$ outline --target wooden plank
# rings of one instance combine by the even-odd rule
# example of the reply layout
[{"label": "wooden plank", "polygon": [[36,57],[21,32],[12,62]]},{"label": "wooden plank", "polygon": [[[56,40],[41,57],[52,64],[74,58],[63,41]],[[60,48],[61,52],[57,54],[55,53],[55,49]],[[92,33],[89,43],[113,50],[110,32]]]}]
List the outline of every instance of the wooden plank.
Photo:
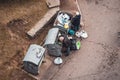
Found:
[{"label": "wooden plank", "polygon": [[38,80],[39,78],[23,70],[22,71],[28,75],[28,76],[34,78],[32,79]]},{"label": "wooden plank", "polygon": [[49,8],[56,7],[60,6],[60,0],[46,0],[46,2]]},{"label": "wooden plank", "polygon": [[49,10],[37,24],[35,24],[35,26],[27,32],[27,35],[31,37],[34,37],[38,31],[42,28],[48,23],[49,23],[50,19],[51,21],[55,15],[59,10],[59,7],[55,7],[57,8],[53,8]]}]

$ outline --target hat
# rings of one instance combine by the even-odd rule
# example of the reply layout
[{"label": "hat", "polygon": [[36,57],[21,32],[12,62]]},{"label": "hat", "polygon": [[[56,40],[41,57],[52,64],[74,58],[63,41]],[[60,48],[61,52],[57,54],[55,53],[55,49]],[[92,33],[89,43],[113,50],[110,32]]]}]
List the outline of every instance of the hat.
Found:
[{"label": "hat", "polygon": [[80,15],[81,14],[77,11],[76,10],[76,15]]}]

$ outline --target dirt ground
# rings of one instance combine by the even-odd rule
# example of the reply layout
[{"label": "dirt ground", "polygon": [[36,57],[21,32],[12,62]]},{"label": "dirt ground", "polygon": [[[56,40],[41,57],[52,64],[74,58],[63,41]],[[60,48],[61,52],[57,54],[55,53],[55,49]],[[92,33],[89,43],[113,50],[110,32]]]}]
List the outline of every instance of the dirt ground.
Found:
[{"label": "dirt ground", "polygon": [[[52,70],[48,72],[50,73],[54,73],[53,76],[49,77],[51,75],[45,77],[43,80],[52,80],[120,80],[120,48],[118,45],[117,32],[120,32],[120,1],[118,0],[78,0],[79,5],[82,11],[83,16],[83,20],[85,24],[84,30],[85,29],[88,33],[89,37],[88,38],[81,41],[82,43],[81,49],[79,51],[73,52],[69,57],[65,57],[69,59],[64,63],[64,65],[63,66],[59,66],[55,67],[57,69],[50,69]],[[64,0],[63,3],[68,1],[68,3],[65,4],[68,6],[61,8],[66,10],[66,9],[73,4],[75,0]]]},{"label": "dirt ground", "polygon": [[[120,80],[120,47],[118,47],[117,31],[118,32],[120,32],[120,1],[118,0],[78,0],[79,4],[81,8],[85,25],[84,29],[88,32],[89,36],[90,37],[82,41],[82,46],[80,50],[78,51],[73,52],[70,56],[65,58],[66,60],[63,65],[58,66],[54,65],[51,66],[49,73],[45,73],[48,75],[53,75],[50,79],[51,80]],[[47,11],[48,10],[44,0],[34,0],[36,1],[30,0],[9,0],[9,2],[5,2],[8,0],[2,0],[4,1],[0,1],[0,50],[1,57],[0,55],[0,80],[34,80],[29,76],[22,72],[20,68],[21,68],[22,64],[22,60],[27,50],[28,46],[32,43],[40,44],[45,37],[45,35],[51,27],[50,25],[42,30],[41,30],[39,35],[34,39],[32,39],[32,40],[27,37],[25,33],[32,27],[33,27],[36,22],[41,19],[41,18]],[[74,7],[75,0],[61,0],[62,4],[61,8],[68,11],[72,11],[76,10],[75,5]],[[49,80],[48,76],[42,80]],[[56,70],[52,69],[54,68],[58,68]]]},{"label": "dirt ground", "polygon": [[39,35],[34,39],[32,39],[32,40],[27,37],[26,32],[34,26],[36,22],[40,20],[45,13],[46,13],[48,9],[44,0],[3,0],[1,1],[0,2],[0,37],[0,80],[33,80],[32,78],[28,76],[24,73],[22,72],[20,68],[22,67],[22,59],[23,59],[28,48],[31,43],[33,43],[40,44],[43,40],[45,37],[48,31],[48,30],[51,26],[46,27],[41,30]]}]

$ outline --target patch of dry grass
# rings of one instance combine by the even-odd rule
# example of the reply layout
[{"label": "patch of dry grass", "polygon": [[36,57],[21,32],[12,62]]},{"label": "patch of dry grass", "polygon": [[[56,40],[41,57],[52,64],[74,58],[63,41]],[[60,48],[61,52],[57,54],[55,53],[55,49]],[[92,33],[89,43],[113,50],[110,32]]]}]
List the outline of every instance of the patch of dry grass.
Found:
[{"label": "patch of dry grass", "polygon": [[[41,19],[43,15],[47,12],[48,9],[46,5],[45,0],[8,0],[8,2],[6,2],[7,0],[0,1],[0,35],[0,69],[0,80],[22,80],[24,79],[29,80],[33,80],[30,78],[22,72],[21,72],[16,68],[20,68],[21,64],[22,64],[22,60],[25,54],[30,43],[39,43],[43,40],[44,36],[44,32],[42,32],[42,36],[38,38],[40,38],[40,41],[39,39],[31,40],[25,39],[26,37],[25,32],[27,32],[30,28],[34,26],[37,21]],[[21,25],[22,23],[19,24],[19,22],[14,25],[9,26],[7,25],[10,21],[17,20],[15,19],[19,19],[24,20],[22,21],[27,23],[25,25]]]}]

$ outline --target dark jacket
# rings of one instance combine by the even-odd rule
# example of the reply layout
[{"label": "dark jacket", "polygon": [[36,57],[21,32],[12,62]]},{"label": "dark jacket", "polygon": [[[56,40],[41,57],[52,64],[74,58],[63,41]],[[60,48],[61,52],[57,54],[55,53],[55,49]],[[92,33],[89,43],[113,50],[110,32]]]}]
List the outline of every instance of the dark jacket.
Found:
[{"label": "dark jacket", "polygon": [[66,37],[64,37],[63,43],[63,47],[66,47],[67,48],[71,46],[71,41]]},{"label": "dark jacket", "polygon": [[76,15],[76,16],[72,18],[71,23],[72,27],[71,25],[71,29],[75,31],[75,33],[78,29],[79,31],[80,23],[81,15]]},{"label": "dark jacket", "polygon": [[71,40],[68,39],[67,36],[64,36],[64,39],[62,43],[62,52],[66,54],[64,55],[67,56],[70,54]]},{"label": "dark jacket", "polygon": [[81,25],[80,24],[80,21],[81,15],[75,15],[77,16],[73,17],[71,21],[72,25],[77,26]]}]

